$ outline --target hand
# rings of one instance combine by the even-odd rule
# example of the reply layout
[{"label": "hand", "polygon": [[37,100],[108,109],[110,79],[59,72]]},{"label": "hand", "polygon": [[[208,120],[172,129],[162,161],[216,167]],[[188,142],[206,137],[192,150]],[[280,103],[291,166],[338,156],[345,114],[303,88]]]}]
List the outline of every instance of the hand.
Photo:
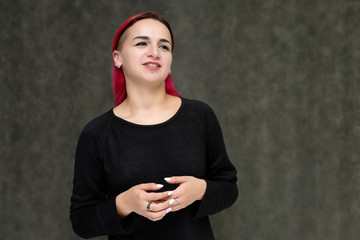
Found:
[{"label": "hand", "polygon": [[171,211],[177,211],[184,208],[188,206],[197,200],[202,200],[205,193],[206,187],[206,181],[202,179],[197,178],[190,176],[180,176],[176,177],[170,177],[164,179],[170,184],[180,184],[172,193],[170,197],[172,198],[167,201],[171,207]]},{"label": "hand", "polygon": [[[169,191],[163,192],[148,192],[151,191],[155,191],[159,190],[163,187],[161,184],[149,183],[144,184],[139,184],[120,194],[116,198],[116,206],[118,214],[122,217],[126,217],[128,215],[132,212],[134,212],[147,218],[153,221],[157,221],[163,218],[167,213],[171,211],[171,207],[170,207],[168,202],[163,200],[169,197]],[[147,208],[149,203],[151,203],[149,211]]]}]

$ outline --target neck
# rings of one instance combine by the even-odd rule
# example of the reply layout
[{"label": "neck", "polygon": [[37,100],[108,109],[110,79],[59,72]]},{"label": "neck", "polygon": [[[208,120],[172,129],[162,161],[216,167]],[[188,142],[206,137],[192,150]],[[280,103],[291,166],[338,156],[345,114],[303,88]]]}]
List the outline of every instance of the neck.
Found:
[{"label": "neck", "polygon": [[127,106],[129,108],[133,110],[134,111],[148,111],[160,107],[165,103],[167,99],[167,95],[165,91],[165,87],[163,83],[162,85],[157,87],[151,88],[143,88],[128,86],[127,84],[127,97],[124,102]]},{"label": "neck", "polygon": [[115,115],[128,121],[133,123],[146,125],[151,124],[157,124],[165,121],[171,118],[177,112],[181,105],[181,99],[170,95],[166,94],[165,89],[165,84],[161,87],[156,87],[146,88],[144,87],[140,88],[138,87],[134,88],[127,86],[127,98],[119,105],[113,109]]}]

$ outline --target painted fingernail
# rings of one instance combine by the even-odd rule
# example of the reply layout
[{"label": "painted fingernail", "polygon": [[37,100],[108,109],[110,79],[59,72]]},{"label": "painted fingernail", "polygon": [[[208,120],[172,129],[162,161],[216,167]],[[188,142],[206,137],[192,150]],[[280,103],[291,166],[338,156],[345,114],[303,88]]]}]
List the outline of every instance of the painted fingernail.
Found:
[{"label": "painted fingernail", "polygon": [[172,211],[172,210],[171,206],[170,208],[166,209],[166,213],[168,213]]},{"label": "painted fingernail", "polygon": [[173,191],[169,191],[168,194],[168,196],[171,196],[173,193]]},{"label": "painted fingernail", "polygon": [[156,187],[161,188],[164,186],[161,184],[157,184]]},{"label": "painted fingernail", "polygon": [[173,199],[172,198],[169,202],[170,206],[171,205],[173,204],[175,200]]},{"label": "painted fingernail", "polygon": [[165,181],[171,181],[171,178],[169,177],[164,178]]}]

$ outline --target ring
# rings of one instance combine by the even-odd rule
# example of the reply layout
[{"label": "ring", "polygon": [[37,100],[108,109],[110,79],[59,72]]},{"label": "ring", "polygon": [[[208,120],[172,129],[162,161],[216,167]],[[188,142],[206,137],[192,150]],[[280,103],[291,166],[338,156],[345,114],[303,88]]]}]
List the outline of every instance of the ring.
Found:
[{"label": "ring", "polygon": [[149,202],[147,205],[147,211],[151,211],[150,206],[151,208],[151,204],[154,202]]},{"label": "ring", "polygon": [[175,205],[177,205],[179,203],[177,199],[175,199]]}]

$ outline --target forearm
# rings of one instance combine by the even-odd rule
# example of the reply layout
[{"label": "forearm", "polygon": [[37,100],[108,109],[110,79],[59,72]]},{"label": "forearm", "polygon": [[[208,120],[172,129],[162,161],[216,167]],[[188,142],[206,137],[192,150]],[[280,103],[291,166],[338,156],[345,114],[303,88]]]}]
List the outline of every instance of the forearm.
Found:
[{"label": "forearm", "polygon": [[206,180],[207,186],[205,193],[199,207],[196,217],[201,217],[211,215],[219,212],[231,206],[236,200],[238,195],[238,191],[237,186],[235,182],[231,182],[217,181]]},{"label": "forearm", "polygon": [[117,196],[115,200],[117,213],[120,217],[122,219],[123,219],[129,215],[132,211],[130,207],[128,206],[127,201],[127,195],[126,197],[127,192],[124,192],[118,195]]},{"label": "forearm", "polygon": [[115,201],[115,197],[89,206],[88,204],[79,202],[73,202],[70,216],[73,228],[75,233],[84,238],[97,237],[97,236],[110,235],[124,234],[128,232],[122,226],[121,220],[117,214],[116,210]]},{"label": "forearm", "polygon": [[198,179],[198,196],[196,200],[202,200],[205,194],[207,187],[207,182],[203,179]]}]

